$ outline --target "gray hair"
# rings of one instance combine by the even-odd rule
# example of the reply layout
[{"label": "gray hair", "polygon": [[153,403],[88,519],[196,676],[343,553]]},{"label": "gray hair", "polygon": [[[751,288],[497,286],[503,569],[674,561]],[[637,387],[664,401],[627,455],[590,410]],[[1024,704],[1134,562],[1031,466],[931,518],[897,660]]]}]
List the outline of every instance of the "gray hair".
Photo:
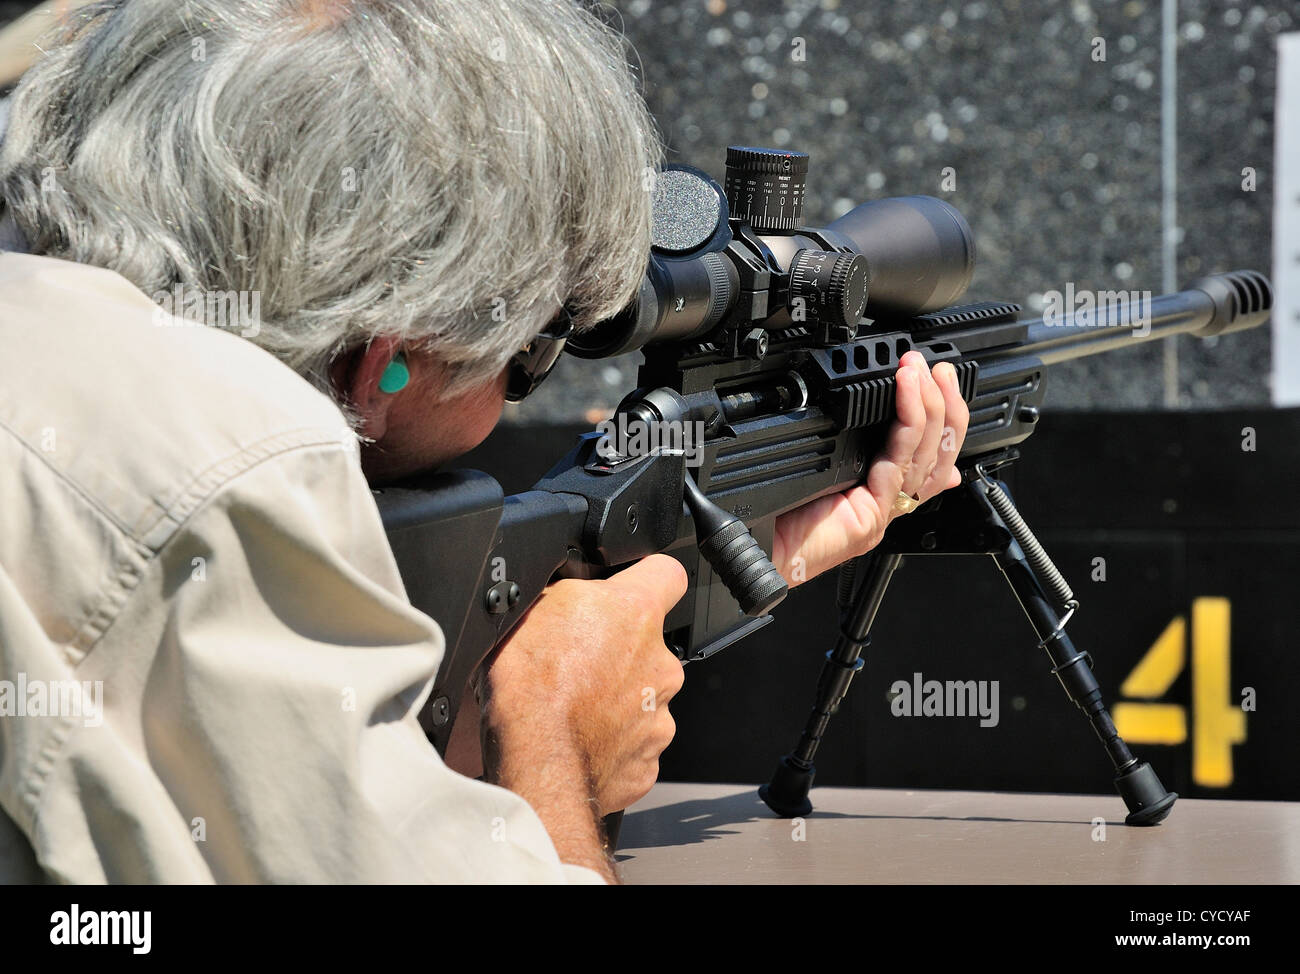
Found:
[{"label": "gray hair", "polygon": [[33,252],[116,270],[150,296],[183,288],[260,294],[260,322],[254,340],[325,390],[333,357],[383,335],[435,351],[453,372],[449,393],[487,381],[567,303],[580,329],[618,311],[634,295],[648,261],[652,178],[662,151],[617,33],[571,0],[103,0],[73,15],[63,41],[29,71],[14,94],[9,129],[0,148],[0,191]]}]

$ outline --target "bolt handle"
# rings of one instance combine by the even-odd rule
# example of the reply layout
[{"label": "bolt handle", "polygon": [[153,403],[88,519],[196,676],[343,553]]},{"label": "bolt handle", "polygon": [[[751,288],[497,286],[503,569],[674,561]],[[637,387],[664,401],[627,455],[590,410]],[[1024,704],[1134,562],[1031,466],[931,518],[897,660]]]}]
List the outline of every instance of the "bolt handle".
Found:
[{"label": "bolt handle", "polygon": [[696,526],[697,543],[702,554],[733,595],[747,616],[764,616],[788,595],[788,584],[740,519],[725,512],[707,499],[694,480],[688,476],[685,480],[685,500]]}]

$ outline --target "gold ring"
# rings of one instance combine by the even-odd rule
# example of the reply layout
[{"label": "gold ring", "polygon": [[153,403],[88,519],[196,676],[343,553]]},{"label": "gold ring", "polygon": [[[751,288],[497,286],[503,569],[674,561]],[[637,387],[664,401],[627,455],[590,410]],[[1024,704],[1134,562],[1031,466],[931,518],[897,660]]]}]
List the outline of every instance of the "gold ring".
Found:
[{"label": "gold ring", "polygon": [[894,501],[892,507],[892,512],[896,514],[907,514],[914,510],[920,505],[921,501],[917,498],[906,494],[900,491]]}]

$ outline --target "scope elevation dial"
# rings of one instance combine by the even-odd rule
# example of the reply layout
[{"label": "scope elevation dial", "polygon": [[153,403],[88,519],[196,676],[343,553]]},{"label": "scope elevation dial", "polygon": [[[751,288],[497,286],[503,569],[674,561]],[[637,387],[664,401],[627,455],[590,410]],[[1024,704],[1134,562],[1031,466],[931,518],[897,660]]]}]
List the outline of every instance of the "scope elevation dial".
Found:
[{"label": "scope elevation dial", "polygon": [[801,225],[808,161],[807,153],[730,145],[727,150],[724,190],[732,217],[743,219],[759,234],[775,234],[790,233]]}]

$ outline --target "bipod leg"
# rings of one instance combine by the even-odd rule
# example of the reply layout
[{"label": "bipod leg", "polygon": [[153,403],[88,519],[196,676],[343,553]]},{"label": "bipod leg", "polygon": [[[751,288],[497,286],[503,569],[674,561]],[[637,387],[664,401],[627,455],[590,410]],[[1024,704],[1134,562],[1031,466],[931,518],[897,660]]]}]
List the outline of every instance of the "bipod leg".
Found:
[{"label": "bipod leg", "polygon": [[847,603],[841,615],[841,627],[834,649],[828,652],[818,683],[814,705],[795,749],[782,757],[771,781],[759,789],[760,798],[779,816],[788,818],[804,816],[811,812],[810,792],[815,774],[814,757],[830,719],[837,710],[854,676],[863,666],[862,653],[870,641],[869,632],[893,573],[902,561],[902,554],[876,551],[864,556],[855,563],[855,577],[841,594]]},{"label": "bipod leg", "polygon": [[1092,670],[1091,655],[1076,648],[1064,628],[1078,605],[1068,585],[1019,514],[1003,485],[993,480],[977,465],[978,478],[970,483],[988,509],[990,520],[1000,520],[1010,533],[1009,544],[992,554],[1038,635],[1038,646],[1047,652],[1054,673],[1069,697],[1086,715],[1115,768],[1115,786],[1129,810],[1127,825],[1155,825],[1169,814],[1178,796],[1165,788],[1148,762],[1136,758],[1117,731]]}]

